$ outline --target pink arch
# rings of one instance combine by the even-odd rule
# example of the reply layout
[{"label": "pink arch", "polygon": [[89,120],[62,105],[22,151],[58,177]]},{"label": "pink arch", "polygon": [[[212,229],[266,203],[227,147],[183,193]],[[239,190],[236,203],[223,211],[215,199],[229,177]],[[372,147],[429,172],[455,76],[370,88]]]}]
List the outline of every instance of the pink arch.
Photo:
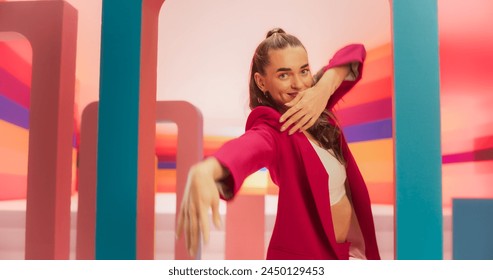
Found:
[{"label": "pink arch", "polygon": [[33,52],[32,65],[32,73],[28,167],[27,207],[26,212],[26,236],[25,259],[69,259],[71,172],[73,119],[77,26],[77,11],[68,3],[61,1],[33,1],[31,2],[0,2],[0,32],[18,32],[27,38],[31,44]]}]

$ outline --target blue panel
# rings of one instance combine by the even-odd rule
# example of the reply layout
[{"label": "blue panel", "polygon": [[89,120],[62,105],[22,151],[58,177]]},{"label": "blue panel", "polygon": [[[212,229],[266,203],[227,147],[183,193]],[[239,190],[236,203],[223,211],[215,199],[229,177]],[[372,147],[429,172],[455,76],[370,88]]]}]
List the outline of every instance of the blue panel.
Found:
[{"label": "blue panel", "polygon": [[493,199],[454,199],[453,202],[453,259],[466,260],[493,260]]},{"label": "blue panel", "polygon": [[97,198],[96,227],[96,259],[136,259],[136,231],[138,152],[139,89],[140,85],[140,51],[142,4],[141,0],[126,1],[114,0],[103,0],[102,13],[102,25],[100,74],[100,95],[98,129]]},{"label": "blue panel", "polygon": [[395,250],[397,259],[443,259],[442,228],[441,157],[440,134],[440,111],[437,6],[437,0],[416,0],[414,1],[391,1],[393,17],[394,85],[394,123],[396,203],[395,216]]}]

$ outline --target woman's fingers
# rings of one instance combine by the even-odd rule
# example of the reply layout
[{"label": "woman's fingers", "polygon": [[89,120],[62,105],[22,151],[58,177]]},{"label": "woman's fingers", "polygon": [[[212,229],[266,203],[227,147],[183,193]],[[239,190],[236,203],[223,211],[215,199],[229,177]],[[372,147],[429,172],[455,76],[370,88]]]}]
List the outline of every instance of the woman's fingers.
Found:
[{"label": "woman's fingers", "polygon": [[202,239],[206,244],[210,238],[210,223],[208,215],[209,206],[212,210],[214,219],[214,224],[220,225],[220,219],[218,211],[219,195],[213,176],[209,176],[207,172],[199,166],[190,171],[180,211],[178,215],[177,232],[177,238],[185,234],[185,241],[187,250],[190,256],[195,256],[199,250]]},{"label": "woman's fingers", "polygon": [[313,117],[299,130],[301,131],[305,131],[307,130],[314,125],[317,119],[314,117]]},{"label": "woman's fingers", "polygon": [[302,127],[310,121],[311,117],[309,115],[305,115],[290,129],[289,134],[291,135],[295,133],[295,132],[299,130],[301,131],[301,127]]},{"label": "woman's fingers", "polygon": [[175,236],[176,240],[177,239],[181,237],[183,233],[184,221],[184,206],[182,203],[182,205],[179,212],[178,219],[177,228]]},{"label": "woman's fingers", "polygon": [[300,108],[299,106],[294,106],[297,105],[298,105],[298,103],[303,97],[304,93],[302,92],[300,92],[294,99],[284,105],[290,108],[282,115],[279,121],[282,122],[283,122],[291,117],[291,115],[297,112]]},{"label": "woman's fingers", "polygon": [[300,102],[303,96],[302,92],[301,94],[300,92],[293,100],[285,104],[285,105],[290,108],[283,114],[279,120],[281,123],[292,118],[292,115],[296,113],[301,109],[303,108],[303,102]]},{"label": "woman's fingers", "polygon": [[197,211],[193,205],[193,204],[190,205],[189,226],[189,254],[194,257],[196,255],[198,246],[199,238],[199,219]]},{"label": "woman's fingers", "polygon": [[187,209],[184,213],[184,217],[183,221],[184,227],[185,240],[186,248],[189,254],[192,255],[190,251],[191,249],[191,245],[190,235],[191,237],[190,228],[190,215]]},{"label": "woman's fingers", "polygon": [[289,110],[293,109],[292,113],[290,115],[282,125],[281,130],[281,132],[287,130],[290,126],[294,124],[305,115],[305,112],[302,110],[300,105],[297,105],[293,107]]},{"label": "woman's fingers", "polygon": [[207,208],[205,207],[200,207],[206,209],[201,209],[201,211],[197,214],[199,215],[198,217],[200,222],[199,225],[199,230],[203,238],[204,244],[207,244],[209,240],[210,232],[209,220],[208,217],[207,212]]},{"label": "woman's fingers", "polygon": [[220,217],[219,208],[219,201],[217,200],[218,201],[214,201],[211,206],[212,211],[213,221],[216,227],[216,228],[220,229],[222,226],[222,222]]}]

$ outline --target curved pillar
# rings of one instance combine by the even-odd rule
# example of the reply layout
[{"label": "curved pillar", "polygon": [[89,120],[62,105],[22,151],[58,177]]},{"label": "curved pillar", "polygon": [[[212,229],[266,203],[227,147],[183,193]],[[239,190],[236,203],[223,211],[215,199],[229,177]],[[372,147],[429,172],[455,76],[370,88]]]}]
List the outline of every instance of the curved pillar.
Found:
[{"label": "curved pillar", "polygon": [[144,0],[142,10],[141,58],[140,81],[139,128],[138,163],[138,192],[137,215],[137,259],[154,259],[155,221],[155,171],[156,167],[155,158],[156,118],[155,110],[156,106],[157,74],[158,34],[159,13],[164,0]]},{"label": "curved pillar", "polygon": [[72,175],[72,163],[73,106],[74,100],[77,27],[77,11],[68,3],[61,1],[32,1],[28,2],[0,2],[0,32],[16,31],[28,39],[33,50],[30,114],[27,197],[26,218],[26,236],[25,259],[69,259],[71,173]]},{"label": "curved pillar", "polygon": [[[76,259],[95,259],[96,191],[97,165],[97,137],[98,101],[87,106],[82,115],[80,152],[79,157],[79,199],[77,221]],[[156,105],[156,111],[153,129],[157,121],[168,121],[176,123],[179,130],[178,138],[177,163],[177,208],[181,202],[189,168],[203,158],[203,122],[201,113],[196,107],[184,101],[158,101]],[[147,203],[147,210],[140,213],[137,222],[137,233],[144,232],[141,236],[152,235],[152,239],[143,247],[143,254],[154,257],[154,219],[155,215],[154,204],[154,183],[152,180],[152,194],[148,193],[145,201],[139,195],[139,203],[143,204]],[[189,259],[183,240],[176,243],[175,254],[177,259]],[[150,168],[155,169],[155,160],[153,157],[153,164]],[[152,222],[152,228],[146,224]],[[139,223],[141,219],[145,220]]]},{"label": "curved pillar", "polygon": [[80,135],[80,142],[78,158],[78,167],[79,171],[78,182],[78,201],[76,235],[76,260],[95,260],[95,231],[96,209],[96,191],[97,169],[97,130],[98,108],[98,102],[93,102],[86,107],[82,113]]},{"label": "curved pillar", "polygon": [[[176,183],[176,213],[179,213],[179,209],[181,204],[189,170],[192,165],[203,159],[203,120],[201,112],[191,104],[185,101],[159,101],[157,105],[157,121],[171,121],[177,124],[178,130],[177,146]],[[181,238],[175,242],[175,259],[190,259],[185,246],[185,238]],[[197,258],[201,258],[200,249]],[[176,214],[176,219],[179,217]]]}]

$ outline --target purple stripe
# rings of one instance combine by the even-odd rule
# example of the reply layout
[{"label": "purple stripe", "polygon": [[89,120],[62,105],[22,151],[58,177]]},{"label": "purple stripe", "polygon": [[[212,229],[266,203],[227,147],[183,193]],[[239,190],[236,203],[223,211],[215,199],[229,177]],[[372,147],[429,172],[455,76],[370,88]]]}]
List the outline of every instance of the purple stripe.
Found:
[{"label": "purple stripe", "polygon": [[336,111],[337,117],[340,121],[341,125],[346,126],[372,122],[380,120],[391,119],[392,117],[392,99],[390,98],[383,99],[343,109]]},{"label": "purple stripe", "polygon": [[176,162],[158,162],[158,169],[176,169]]},{"label": "purple stripe", "polygon": [[[24,107],[17,103],[12,101],[13,100],[7,99],[0,91],[0,119],[26,129],[29,129],[29,111]],[[72,146],[77,149],[77,136],[74,132],[72,139]]]},{"label": "purple stripe", "polygon": [[3,68],[0,68],[0,96],[5,96],[9,99],[21,105],[26,108],[29,108],[30,102],[30,87],[18,80]]},{"label": "purple stripe", "polygon": [[343,127],[343,131],[347,141],[350,143],[353,142],[357,142],[374,140],[392,138],[392,119],[383,120],[361,124]]},{"label": "purple stripe", "polygon": [[27,109],[3,96],[0,95],[0,119],[4,120],[8,122],[24,128],[29,129],[29,113]]}]

